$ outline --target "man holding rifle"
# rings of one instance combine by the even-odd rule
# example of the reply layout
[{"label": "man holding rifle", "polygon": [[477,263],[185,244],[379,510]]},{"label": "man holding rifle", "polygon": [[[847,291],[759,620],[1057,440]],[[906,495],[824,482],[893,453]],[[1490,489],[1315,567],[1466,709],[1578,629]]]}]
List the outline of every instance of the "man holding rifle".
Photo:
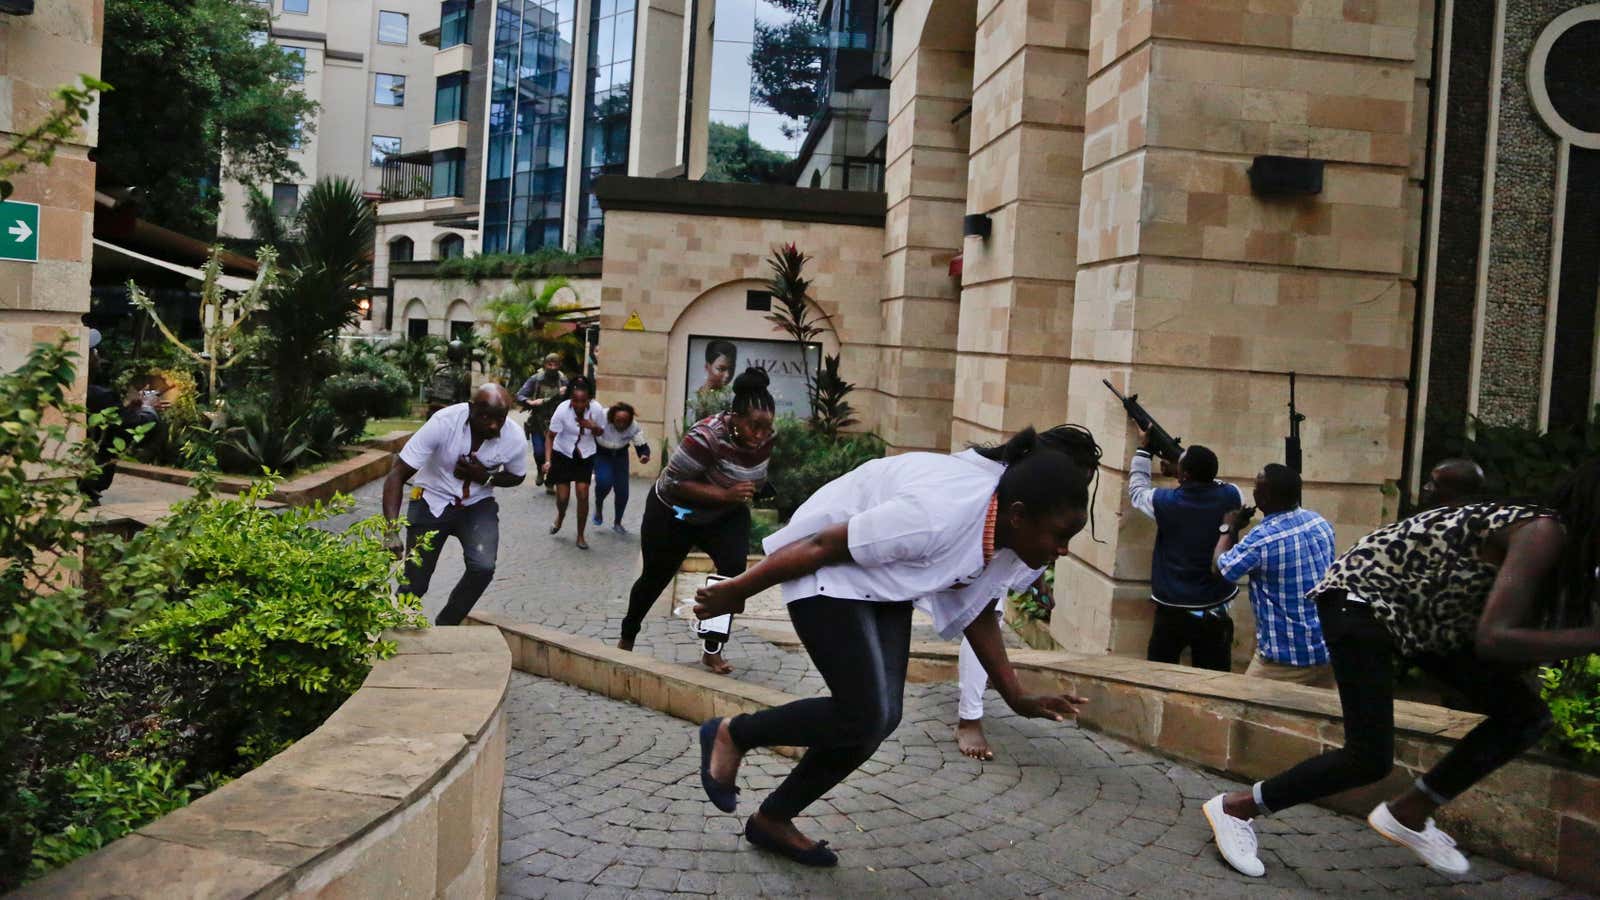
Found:
[{"label": "man holding rifle", "polygon": [[[1141,444],[1131,462],[1128,489],[1132,505],[1158,523],[1152,565],[1152,599],[1156,606],[1154,624],[1146,656],[1151,661],[1177,663],[1185,647],[1189,648],[1193,666],[1220,671],[1230,671],[1233,625],[1226,606],[1239,589],[1212,569],[1212,554],[1227,514],[1243,506],[1241,493],[1234,485],[1217,481],[1218,461],[1214,452],[1198,444],[1179,451],[1175,460],[1163,456],[1162,475],[1177,475],[1177,488],[1155,488],[1152,483],[1153,439],[1160,428],[1152,420],[1148,427],[1140,423]],[[1178,443],[1162,431],[1158,433],[1170,453]]]}]

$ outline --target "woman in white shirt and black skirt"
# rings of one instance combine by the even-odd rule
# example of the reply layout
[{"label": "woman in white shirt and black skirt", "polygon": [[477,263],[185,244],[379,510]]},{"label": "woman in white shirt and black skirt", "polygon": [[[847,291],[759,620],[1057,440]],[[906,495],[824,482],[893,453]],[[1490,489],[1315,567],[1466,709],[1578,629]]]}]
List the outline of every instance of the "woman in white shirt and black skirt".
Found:
[{"label": "woman in white shirt and black skirt", "polygon": [[550,530],[551,535],[559,533],[562,528],[570,496],[575,484],[577,496],[576,547],[587,550],[585,531],[588,518],[589,493],[597,447],[596,437],[604,431],[604,408],[594,401],[592,384],[580,376],[572,380],[569,386],[569,397],[558,405],[551,418],[546,435],[543,471],[545,482],[556,486],[557,516]]},{"label": "woman in white shirt and black skirt", "polygon": [[909,654],[913,601],[927,611],[944,639],[965,635],[1004,700],[1020,716],[1060,720],[1078,711],[1082,698],[1025,694],[1008,660],[993,608],[1009,591],[1029,587],[1087,522],[1087,477],[1067,455],[1040,447],[1037,435],[1029,428],[1006,443],[997,455],[1004,469],[945,454],[912,453],[871,461],[820,489],[798,509],[787,526],[764,541],[769,556],[742,575],[700,589],[695,613],[702,618],[742,610],[746,598],[780,583],[795,630],[833,694],[727,719],[713,719],[701,725],[702,785],[717,808],[731,813],[737,806],[736,773],[743,754],[759,746],[804,746],[806,754],[747,822],[744,834],[753,844],[811,866],[833,866],[838,858],[824,841],[813,841],[794,828],[793,819],[867,760],[899,723]]}]

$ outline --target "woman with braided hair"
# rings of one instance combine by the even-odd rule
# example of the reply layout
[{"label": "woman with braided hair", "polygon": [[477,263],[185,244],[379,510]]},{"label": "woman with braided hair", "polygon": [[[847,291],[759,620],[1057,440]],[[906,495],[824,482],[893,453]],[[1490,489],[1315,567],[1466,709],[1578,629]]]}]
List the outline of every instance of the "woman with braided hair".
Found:
[{"label": "woman with braided hair", "polygon": [[899,723],[908,664],[913,603],[927,611],[943,638],[965,634],[1008,705],[1020,716],[1061,720],[1078,712],[1082,697],[1025,694],[1010,663],[992,610],[1008,591],[1030,586],[1087,521],[1087,476],[1069,456],[1046,448],[1031,427],[992,451],[999,464],[950,454],[911,453],[870,461],[819,489],[794,513],[787,526],[764,541],[766,559],[739,576],[699,590],[694,614],[703,619],[742,611],[746,598],[779,584],[795,630],[831,693],[750,714],[709,720],[701,725],[702,785],[712,803],[727,813],[737,809],[737,772],[743,755],[756,747],[803,746],[807,752],[747,823],[743,834],[754,845],[810,866],[836,866],[836,853],[797,830],[793,819],[864,763]]},{"label": "woman with braided hair", "polygon": [[[963,755],[980,760],[991,760],[994,756],[983,728],[984,695],[988,685],[988,676],[969,640],[963,636],[958,659],[959,688],[958,719],[956,737],[959,750]],[[1039,433],[1039,445],[1067,455],[1080,469],[1087,485],[1096,475],[1102,450],[1087,429],[1074,424],[1062,424]],[[1003,470],[1004,445],[972,448],[955,455],[980,466],[996,467],[996,471]],[[1054,598],[1046,577],[1042,574],[1027,591],[1036,593],[1048,608],[1054,606]],[[994,611],[997,621],[1003,621],[1004,603],[997,603]]]},{"label": "woman with braided hair", "polygon": [[1414,851],[1430,868],[1453,875],[1467,872],[1470,863],[1432,819],[1433,812],[1535,744],[1550,724],[1549,712],[1530,679],[1532,667],[1600,651],[1600,631],[1592,616],[1600,535],[1600,458],[1581,465],[1553,494],[1548,506],[1500,502],[1477,502],[1428,510],[1370,533],[1336,561],[1308,596],[1316,602],[1340,695],[1345,733],[1343,747],[1309,759],[1248,789],[1217,795],[1202,806],[1224,860],[1245,875],[1262,876],[1252,818],[1382,780],[1394,767],[1394,684],[1404,658],[1464,694],[1485,718],[1399,797],[1376,806],[1366,820],[1379,834]]}]

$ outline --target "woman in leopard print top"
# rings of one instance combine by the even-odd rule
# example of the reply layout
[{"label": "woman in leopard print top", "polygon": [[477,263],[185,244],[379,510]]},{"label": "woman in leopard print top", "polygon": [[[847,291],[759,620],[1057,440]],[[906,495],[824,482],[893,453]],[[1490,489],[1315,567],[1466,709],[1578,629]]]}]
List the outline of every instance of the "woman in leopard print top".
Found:
[{"label": "woman in leopard print top", "polygon": [[1223,856],[1247,875],[1263,875],[1250,819],[1381,780],[1389,774],[1394,761],[1394,688],[1400,660],[1408,660],[1465,695],[1487,717],[1397,799],[1377,806],[1367,820],[1381,835],[1411,848],[1431,867],[1450,874],[1467,872],[1467,860],[1431,819],[1432,812],[1534,744],[1549,725],[1549,714],[1530,678],[1532,664],[1556,661],[1600,650],[1600,627],[1542,627],[1561,603],[1588,610],[1600,548],[1600,459],[1577,469],[1546,506],[1489,502],[1432,509],[1372,532],[1341,556],[1310,594],[1316,601],[1339,690],[1345,730],[1344,746],[1306,761],[1247,790],[1218,795],[1203,806]]}]

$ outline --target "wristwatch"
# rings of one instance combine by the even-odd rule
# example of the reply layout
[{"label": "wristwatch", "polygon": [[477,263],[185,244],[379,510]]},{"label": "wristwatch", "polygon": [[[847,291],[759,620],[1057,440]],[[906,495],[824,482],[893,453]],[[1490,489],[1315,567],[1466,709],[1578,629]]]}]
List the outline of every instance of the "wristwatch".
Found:
[{"label": "wristwatch", "polygon": [[1229,534],[1233,529],[1233,527],[1227,523],[1224,523],[1219,526],[1218,533],[1221,534]]}]

